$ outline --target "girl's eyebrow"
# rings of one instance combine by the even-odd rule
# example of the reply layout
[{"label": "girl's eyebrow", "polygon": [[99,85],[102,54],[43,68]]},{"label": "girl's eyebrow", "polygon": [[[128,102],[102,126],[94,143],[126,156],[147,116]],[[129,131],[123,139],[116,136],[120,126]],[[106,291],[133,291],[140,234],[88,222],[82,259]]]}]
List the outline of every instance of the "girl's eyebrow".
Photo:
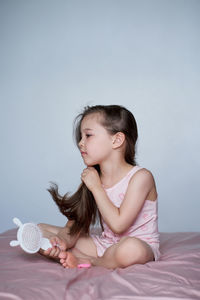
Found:
[{"label": "girl's eyebrow", "polygon": [[83,131],[92,131],[92,129],[88,128],[84,128]]}]

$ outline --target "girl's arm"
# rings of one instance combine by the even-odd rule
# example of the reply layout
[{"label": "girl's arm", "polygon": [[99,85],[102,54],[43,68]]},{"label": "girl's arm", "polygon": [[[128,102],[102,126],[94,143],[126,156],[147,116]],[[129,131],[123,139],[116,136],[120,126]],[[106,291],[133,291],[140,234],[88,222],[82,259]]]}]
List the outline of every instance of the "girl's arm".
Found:
[{"label": "girl's arm", "polygon": [[152,175],[147,169],[142,169],[136,172],[130,180],[125,197],[120,207],[118,208],[111,202],[106,193],[102,187],[99,176],[94,168],[88,168],[88,172],[82,179],[93,194],[99,210],[104,220],[113,232],[118,234],[122,233],[128,229],[137,217],[148,195],[152,189],[155,185],[155,183]]}]

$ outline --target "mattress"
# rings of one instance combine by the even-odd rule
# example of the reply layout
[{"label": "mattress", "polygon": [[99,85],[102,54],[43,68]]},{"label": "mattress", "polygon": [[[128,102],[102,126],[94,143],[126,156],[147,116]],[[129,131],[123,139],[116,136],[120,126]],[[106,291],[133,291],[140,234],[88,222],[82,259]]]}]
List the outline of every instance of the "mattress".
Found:
[{"label": "mattress", "polygon": [[4,233],[0,234],[0,299],[11,299],[18,300],[25,299],[30,300],[34,299],[41,300],[61,299],[72,300],[108,299],[123,300],[129,299],[146,300],[161,299],[165,300],[176,299],[200,299],[200,233],[196,232],[160,233],[161,245],[161,257],[159,261],[147,263],[143,265],[137,264],[124,269],[109,270],[102,267],[92,267],[88,269],[65,269],[59,264],[38,254],[28,254],[22,251],[20,247],[10,247],[9,242],[16,237],[16,229],[12,229]]}]

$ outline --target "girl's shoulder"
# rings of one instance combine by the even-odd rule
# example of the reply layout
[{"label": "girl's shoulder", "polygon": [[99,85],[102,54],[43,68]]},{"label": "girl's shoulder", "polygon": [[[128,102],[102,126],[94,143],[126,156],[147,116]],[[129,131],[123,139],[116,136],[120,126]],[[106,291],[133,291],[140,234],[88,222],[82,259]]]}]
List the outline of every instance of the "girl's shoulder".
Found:
[{"label": "girl's shoulder", "polygon": [[137,167],[139,168],[135,171],[130,179],[129,184],[137,183],[144,184],[148,184],[148,185],[153,183],[154,185],[155,183],[153,175],[150,170],[147,169],[142,167]]},{"label": "girl's shoulder", "polygon": [[140,194],[146,193],[146,195],[145,199],[147,200],[154,201],[156,200],[158,196],[157,193],[156,186],[153,175],[152,174],[148,169],[140,167],[133,175],[130,179],[128,186],[128,190]]}]

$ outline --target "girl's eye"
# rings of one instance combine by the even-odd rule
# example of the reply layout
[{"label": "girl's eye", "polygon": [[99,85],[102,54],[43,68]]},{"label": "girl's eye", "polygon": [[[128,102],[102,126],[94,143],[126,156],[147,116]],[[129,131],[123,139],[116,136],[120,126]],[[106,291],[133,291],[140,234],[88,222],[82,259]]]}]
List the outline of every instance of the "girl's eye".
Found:
[{"label": "girl's eye", "polygon": [[88,139],[91,135],[90,134],[86,134],[86,136]]}]

